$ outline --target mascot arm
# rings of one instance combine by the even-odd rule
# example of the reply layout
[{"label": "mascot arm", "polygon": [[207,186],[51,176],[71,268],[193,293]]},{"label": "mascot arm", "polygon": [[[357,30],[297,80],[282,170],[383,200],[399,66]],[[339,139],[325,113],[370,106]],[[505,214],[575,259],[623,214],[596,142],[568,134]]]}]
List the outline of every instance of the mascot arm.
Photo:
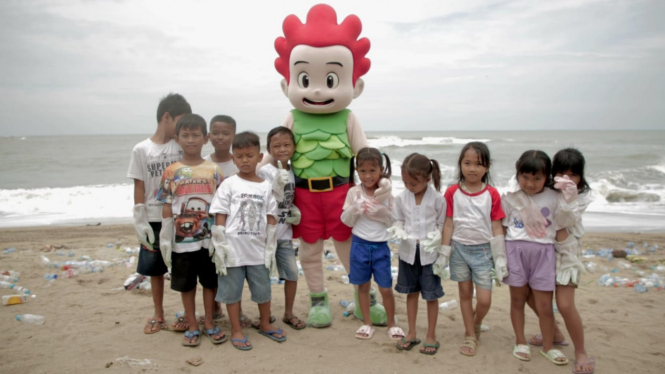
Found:
[{"label": "mascot arm", "polygon": [[[257,165],[256,169],[257,173],[260,169],[260,168],[267,164],[272,163],[273,159],[273,158],[267,151],[264,155],[263,160]],[[293,130],[293,117],[291,112],[290,111],[282,124],[282,126],[289,128],[291,130]]]},{"label": "mascot arm", "polygon": [[353,112],[351,112],[348,117],[347,124],[347,130],[349,138],[350,145],[353,152],[356,153],[361,149],[368,146],[367,138],[359,122],[355,116]]}]

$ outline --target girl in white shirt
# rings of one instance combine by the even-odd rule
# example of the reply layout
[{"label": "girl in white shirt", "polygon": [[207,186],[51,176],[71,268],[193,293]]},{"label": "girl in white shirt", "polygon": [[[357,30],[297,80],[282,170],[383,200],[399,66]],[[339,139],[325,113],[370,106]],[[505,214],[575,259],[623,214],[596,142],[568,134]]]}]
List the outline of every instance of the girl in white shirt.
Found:
[{"label": "girl in white shirt", "polygon": [[[382,179],[389,179],[391,175],[390,161],[387,155],[380,153],[376,148],[361,148],[355,159],[358,174],[361,184],[353,187],[348,191],[341,218],[342,222],[352,228],[352,243],[350,253],[350,265],[349,282],[358,286],[358,304],[363,316],[370,316],[370,295],[371,279],[373,275],[381,293],[387,316],[388,334],[391,339],[398,340],[404,337],[403,329],[396,327],[394,322],[395,304],[392,288],[391,263],[391,253],[387,243],[391,236],[387,230],[391,223],[391,212],[393,204],[393,197],[390,193],[382,196],[378,193]],[[366,322],[355,332],[355,337],[359,339],[370,339],[374,333],[374,329],[371,324]],[[351,176],[353,172],[354,158],[351,159]],[[384,156],[386,161],[386,168],[383,163]]]},{"label": "girl in white shirt", "polygon": [[[399,247],[399,272],[395,290],[400,293],[407,294],[407,315],[409,326],[409,332],[397,345],[398,350],[410,350],[421,342],[416,336],[416,322],[419,292],[427,302],[428,328],[425,342],[420,350],[422,354],[432,355],[436,354],[440,345],[436,338],[435,331],[438,314],[438,299],[444,295],[440,278],[446,265],[441,263],[445,256],[440,256],[441,244],[441,231],[445,220],[446,204],[440,192],[441,184],[441,175],[438,162],[421,154],[413,153],[406,157],[401,166],[402,179],[406,189],[396,197],[392,216],[393,226],[389,229],[395,239],[401,240]],[[431,180],[435,187],[428,185]]]},{"label": "girl in white shirt", "polygon": [[[556,153],[553,159],[552,175],[558,183],[554,185],[562,192],[559,200],[560,204],[567,204],[566,199],[570,200],[568,209],[572,214],[563,214],[555,217],[557,224],[561,227],[565,227],[569,234],[575,238],[578,243],[578,252],[572,255],[578,258],[581,247],[579,243],[585,231],[582,221],[582,215],[593,200],[593,195],[584,176],[585,160],[581,152],[573,148],[567,148]],[[567,270],[563,256],[559,254],[557,264],[556,301],[559,312],[564,320],[575,349],[575,367],[572,373],[592,373],[595,368],[595,360],[587,355],[585,348],[583,324],[579,313],[576,308],[574,299],[578,281],[577,276],[566,279],[560,275]],[[555,323],[553,339],[555,345],[567,346],[564,336]],[[538,346],[543,345],[543,339],[540,333],[528,340],[531,345]]]},{"label": "girl in white shirt", "polygon": [[[459,283],[460,306],[465,327],[465,338],[460,350],[462,355],[475,356],[478,345],[482,321],[488,312],[491,304],[492,278],[491,274],[494,267],[498,279],[503,279],[503,275],[507,273],[506,265],[505,242],[501,221],[505,216],[501,206],[500,193],[489,184],[490,152],[486,145],[480,142],[470,142],[463,147],[458,160],[459,182],[449,187],[444,194],[447,210],[442,241],[445,253],[450,253],[450,279]],[[476,290],[476,310],[473,309],[473,300],[474,283]]]},{"label": "girl in white shirt", "polygon": [[516,163],[516,176],[521,190],[509,193],[502,197],[502,206],[506,216],[503,221],[506,233],[506,248],[508,275],[503,281],[510,286],[511,306],[511,319],[515,334],[516,343],[513,349],[513,355],[523,361],[531,361],[531,353],[524,334],[524,309],[529,293],[533,294],[539,318],[539,323],[543,338],[543,349],[539,353],[556,365],[566,365],[569,361],[560,350],[553,348],[554,321],[552,303],[556,274],[556,252],[569,251],[576,243],[573,238],[572,243],[565,229],[559,229],[555,217],[560,213],[559,193],[551,188],[551,161],[543,151],[531,150],[523,153]]}]

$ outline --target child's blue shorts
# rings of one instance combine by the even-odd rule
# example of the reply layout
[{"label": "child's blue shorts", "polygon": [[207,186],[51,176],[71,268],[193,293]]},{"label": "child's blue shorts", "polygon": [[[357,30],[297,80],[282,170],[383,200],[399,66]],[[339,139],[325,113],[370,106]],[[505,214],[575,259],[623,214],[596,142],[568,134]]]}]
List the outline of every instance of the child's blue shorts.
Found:
[{"label": "child's blue shorts", "polygon": [[370,281],[373,273],[375,282],[382,288],[392,288],[391,263],[391,255],[387,242],[372,242],[353,235],[350,256],[350,266],[349,283],[356,285],[361,285]]}]

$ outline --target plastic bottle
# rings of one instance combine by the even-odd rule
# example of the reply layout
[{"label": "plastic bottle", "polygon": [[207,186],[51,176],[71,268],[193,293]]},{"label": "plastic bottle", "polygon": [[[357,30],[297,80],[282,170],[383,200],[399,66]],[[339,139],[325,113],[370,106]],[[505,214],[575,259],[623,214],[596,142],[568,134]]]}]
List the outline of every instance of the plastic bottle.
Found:
[{"label": "plastic bottle", "polygon": [[58,278],[57,274],[45,274],[44,277],[44,279],[49,280],[53,280]]},{"label": "plastic bottle", "polygon": [[31,300],[31,299],[37,297],[34,295],[6,295],[2,297],[2,305],[13,305],[26,303]]},{"label": "plastic bottle", "polygon": [[151,290],[151,283],[150,281],[146,279],[141,283],[139,284],[138,288],[144,290]]},{"label": "plastic bottle", "polygon": [[132,275],[128,278],[126,280],[124,283],[124,288],[127,290],[131,290],[135,288],[141,283],[142,283],[145,278],[145,276],[135,273],[136,274]]},{"label": "plastic bottle", "polygon": [[71,278],[76,277],[79,273],[79,271],[75,269],[69,269],[65,271],[63,271],[62,275],[67,278]]},{"label": "plastic bottle", "polygon": [[457,300],[453,300],[455,299],[446,302],[442,302],[439,306],[440,311],[446,311],[451,310],[458,307],[458,303]]},{"label": "plastic bottle", "polygon": [[18,286],[14,285],[13,290],[16,294],[30,294],[30,292],[27,288],[20,286]]},{"label": "plastic bottle", "polygon": [[340,305],[341,306],[345,308],[349,305],[352,301],[341,299],[339,303]]},{"label": "plastic bottle", "polygon": [[341,278],[342,283],[345,284],[349,284],[349,277],[346,275],[342,275]]},{"label": "plastic bottle", "polygon": [[7,254],[15,252],[17,250],[13,247],[9,247],[11,248],[7,248],[3,250],[2,254]]},{"label": "plastic bottle", "polygon": [[5,289],[12,289],[14,286],[14,284],[9,282],[4,281],[0,281],[0,288]]},{"label": "plastic bottle", "polygon": [[348,317],[349,316],[355,312],[355,303],[353,302],[351,302],[347,304],[346,309],[343,313],[344,317]]},{"label": "plastic bottle", "polygon": [[333,260],[335,258],[333,254],[329,252],[325,255],[325,258],[328,260]]},{"label": "plastic bottle", "polygon": [[[182,310],[175,313],[175,318],[178,319],[182,317],[185,317],[185,312],[186,311]],[[199,312],[195,312],[195,318],[198,320],[200,316]]]},{"label": "plastic bottle", "polygon": [[0,274],[5,275],[11,276],[12,277],[19,278],[21,273],[17,271],[9,270],[4,270],[6,271],[1,271]]},{"label": "plastic bottle", "polygon": [[596,273],[595,272],[597,268],[597,266],[595,263],[591,262],[585,262],[585,266],[588,272],[592,273]]},{"label": "plastic bottle", "polygon": [[51,261],[45,256],[43,254],[41,257],[41,261],[43,265],[47,267],[51,267],[52,265]]},{"label": "plastic bottle", "polygon": [[639,293],[649,292],[648,291],[648,287],[645,286],[639,283],[634,286],[634,290]]},{"label": "plastic bottle", "polygon": [[16,318],[17,321],[29,323],[34,324],[44,324],[45,320],[45,317],[38,315],[28,314],[24,314],[22,315],[17,315]]},{"label": "plastic bottle", "polygon": [[6,275],[0,275],[0,281],[5,281],[14,283],[18,282],[18,278],[16,278]]}]

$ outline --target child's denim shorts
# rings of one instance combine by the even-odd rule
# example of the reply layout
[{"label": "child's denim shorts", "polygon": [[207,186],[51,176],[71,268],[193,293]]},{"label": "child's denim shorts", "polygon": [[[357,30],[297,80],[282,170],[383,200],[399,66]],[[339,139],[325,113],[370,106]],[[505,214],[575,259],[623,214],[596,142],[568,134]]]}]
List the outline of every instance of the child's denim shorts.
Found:
[{"label": "child's denim shorts", "polygon": [[298,281],[299,272],[297,266],[295,251],[291,240],[278,240],[275,258],[277,263],[277,269],[279,274],[279,278],[283,280],[294,281]]},{"label": "child's denim shorts", "polygon": [[251,294],[251,300],[258,304],[263,304],[271,300],[271,288],[269,270],[263,265],[228,267],[226,276],[218,275],[218,289],[216,297],[216,301],[227,304],[233,304],[239,302],[242,297],[242,292],[245,280],[246,278]]},{"label": "child's denim shorts", "polygon": [[458,282],[463,282],[471,280],[480,288],[491,290],[492,286],[491,271],[494,265],[489,243],[474,245],[464,245],[454,241],[451,241],[452,253],[449,261],[450,275],[451,280]]}]

